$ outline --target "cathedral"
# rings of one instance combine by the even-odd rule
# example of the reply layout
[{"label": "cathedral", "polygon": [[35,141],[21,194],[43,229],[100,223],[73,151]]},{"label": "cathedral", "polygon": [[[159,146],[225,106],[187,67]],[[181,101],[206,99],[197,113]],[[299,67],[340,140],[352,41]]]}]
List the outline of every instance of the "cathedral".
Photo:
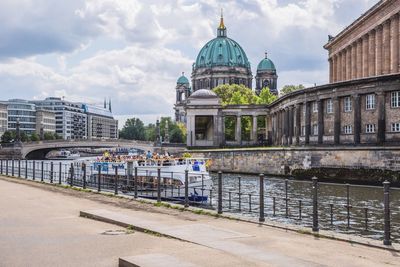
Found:
[{"label": "cathedral", "polygon": [[[175,120],[179,122],[186,122],[186,117],[185,110],[186,100],[192,93],[198,90],[203,89],[211,90],[219,85],[228,84],[241,84],[252,89],[253,81],[253,77],[250,63],[244,50],[237,42],[232,39],[227,37],[227,29],[224,23],[223,16],[221,15],[220,23],[217,29],[217,37],[206,43],[200,51],[195,62],[192,66],[191,83],[191,87],[187,77],[182,72],[182,76],[178,78],[176,88]],[[276,69],[274,64],[267,56],[265,52],[265,58],[259,62],[255,79],[255,91],[258,95],[264,87],[269,87],[271,92],[278,95]]]}]

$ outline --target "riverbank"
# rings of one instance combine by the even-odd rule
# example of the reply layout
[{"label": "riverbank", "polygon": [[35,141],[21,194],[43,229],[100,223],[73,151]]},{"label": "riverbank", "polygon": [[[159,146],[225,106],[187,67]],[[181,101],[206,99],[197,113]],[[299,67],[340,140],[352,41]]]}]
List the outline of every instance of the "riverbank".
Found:
[{"label": "riverbank", "polygon": [[[21,266],[54,266],[58,265],[83,266],[104,266],[117,265],[118,257],[147,255],[153,253],[167,254],[183,262],[187,262],[199,266],[361,266],[398,265],[397,253],[363,246],[357,244],[325,239],[252,223],[226,219],[220,217],[199,215],[191,212],[157,206],[132,200],[73,190],[40,183],[10,178],[0,178],[0,211],[3,215],[0,224],[3,230],[0,234],[0,245],[1,252],[0,261],[6,265]],[[118,226],[102,223],[79,217],[79,211],[107,210],[107,214],[125,219],[136,225],[166,233],[184,240],[165,238],[153,232],[143,234],[135,230],[122,235],[108,235],[103,233],[109,230],[124,230]]]},{"label": "riverbank", "polygon": [[252,174],[257,174],[262,173],[274,176],[290,176],[302,179],[309,179],[314,176],[318,177],[321,180],[352,183],[381,185],[384,180],[389,180],[393,185],[400,186],[400,147],[294,147],[292,148],[250,148],[193,150],[190,151],[193,157],[203,157],[212,159],[211,171],[220,171],[233,173]]}]

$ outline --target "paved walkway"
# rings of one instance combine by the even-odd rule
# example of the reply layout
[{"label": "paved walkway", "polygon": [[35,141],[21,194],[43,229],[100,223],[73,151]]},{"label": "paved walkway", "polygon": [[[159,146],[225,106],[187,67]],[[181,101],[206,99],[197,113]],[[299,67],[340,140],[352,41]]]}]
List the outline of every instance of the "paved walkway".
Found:
[{"label": "paved walkway", "polygon": [[[156,207],[135,201],[113,198],[18,180],[0,178],[0,266],[117,266],[119,257],[142,256],[147,254],[168,255],[180,261],[197,266],[400,266],[400,256],[396,253],[348,243],[318,238],[268,227],[263,227],[253,224],[199,215],[188,212]],[[107,230],[124,230],[114,225],[79,217],[79,211],[86,211],[148,229],[189,241],[189,242],[137,232],[119,235],[104,235]]]}]

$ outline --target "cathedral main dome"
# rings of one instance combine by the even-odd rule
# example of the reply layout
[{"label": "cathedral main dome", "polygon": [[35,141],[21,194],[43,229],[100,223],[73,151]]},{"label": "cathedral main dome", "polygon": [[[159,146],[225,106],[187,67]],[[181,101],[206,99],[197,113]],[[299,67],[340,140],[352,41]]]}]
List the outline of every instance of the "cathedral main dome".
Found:
[{"label": "cathedral main dome", "polygon": [[195,64],[195,68],[200,68],[205,67],[207,68],[217,66],[240,67],[250,68],[250,64],[246,55],[246,54],[240,45],[235,41],[225,36],[219,36],[210,41],[201,49],[199,53]]},{"label": "cathedral main dome", "polygon": [[252,75],[250,63],[244,50],[237,42],[232,39],[227,37],[227,30],[224,24],[223,18],[221,13],[221,18],[219,26],[217,29],[217,37],[206,43],[200,51],[193,65],[191,78],[194,92],[201,89],[207,89],[211,90],[219,85],[226,84],[242,84],[252,89]]}]

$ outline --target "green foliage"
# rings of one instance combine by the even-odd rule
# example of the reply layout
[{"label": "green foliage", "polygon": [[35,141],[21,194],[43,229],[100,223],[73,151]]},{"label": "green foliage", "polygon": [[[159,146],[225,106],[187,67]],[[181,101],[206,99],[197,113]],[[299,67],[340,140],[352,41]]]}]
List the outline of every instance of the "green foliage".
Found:
[{"label": "green foliage", "polygon": [[36,133],[32,133],[30,137],[30,140],[33,141],[39,141],[40,139],[39,135]]},{"label": "green foliage", "polygon": [[280,94],[283,95],[285,95],[292,92],[299,90],[305,89],[305,87],[301,84],[299,85],[286,85],[280,90]]},{"label": "green foliage", "polygon": [[54,138],[55,140],[62,139],[62,136],[61,136],[56,133],[54,133]]},{"label": "green foliage", "polygon": [[44,132],[44,140],[54,140],[55,138],[55,137],[54,133],[48,132]]},{"label": "green foliage", "polygon": [[120,132],[120,138],[130,140],[145,140],[145,128],[143,122],[138,118],[132,118],[127,120],[123,128]]},{"label": "green foliage", "polygon": [[15,139],[16,135],[15,131],[5,131],[1,137],[1,142],[3,143],[7,143],[11,142]]},{"label": "green foliage", "polygon": [[264,87],[261,91],[257,101],[257,104],[269,104],[275,101],[278,97],[270,92],[270,90],[267,86],[265,89]]},{"label": "green foliage", "polygon": [[258,96],[256,96],[254,92],[249,88],[243,85],[231,84],[233,85],[225,84],[217,87],[212,90],[221,98],[222,104],[224,106],[231,104],[257,104]]},{"label": "green foliage", "polygon": [[145,127],[145,140],[148,141],[155,141],[156,139],[156,125],[151,123],[146,126]]}]

